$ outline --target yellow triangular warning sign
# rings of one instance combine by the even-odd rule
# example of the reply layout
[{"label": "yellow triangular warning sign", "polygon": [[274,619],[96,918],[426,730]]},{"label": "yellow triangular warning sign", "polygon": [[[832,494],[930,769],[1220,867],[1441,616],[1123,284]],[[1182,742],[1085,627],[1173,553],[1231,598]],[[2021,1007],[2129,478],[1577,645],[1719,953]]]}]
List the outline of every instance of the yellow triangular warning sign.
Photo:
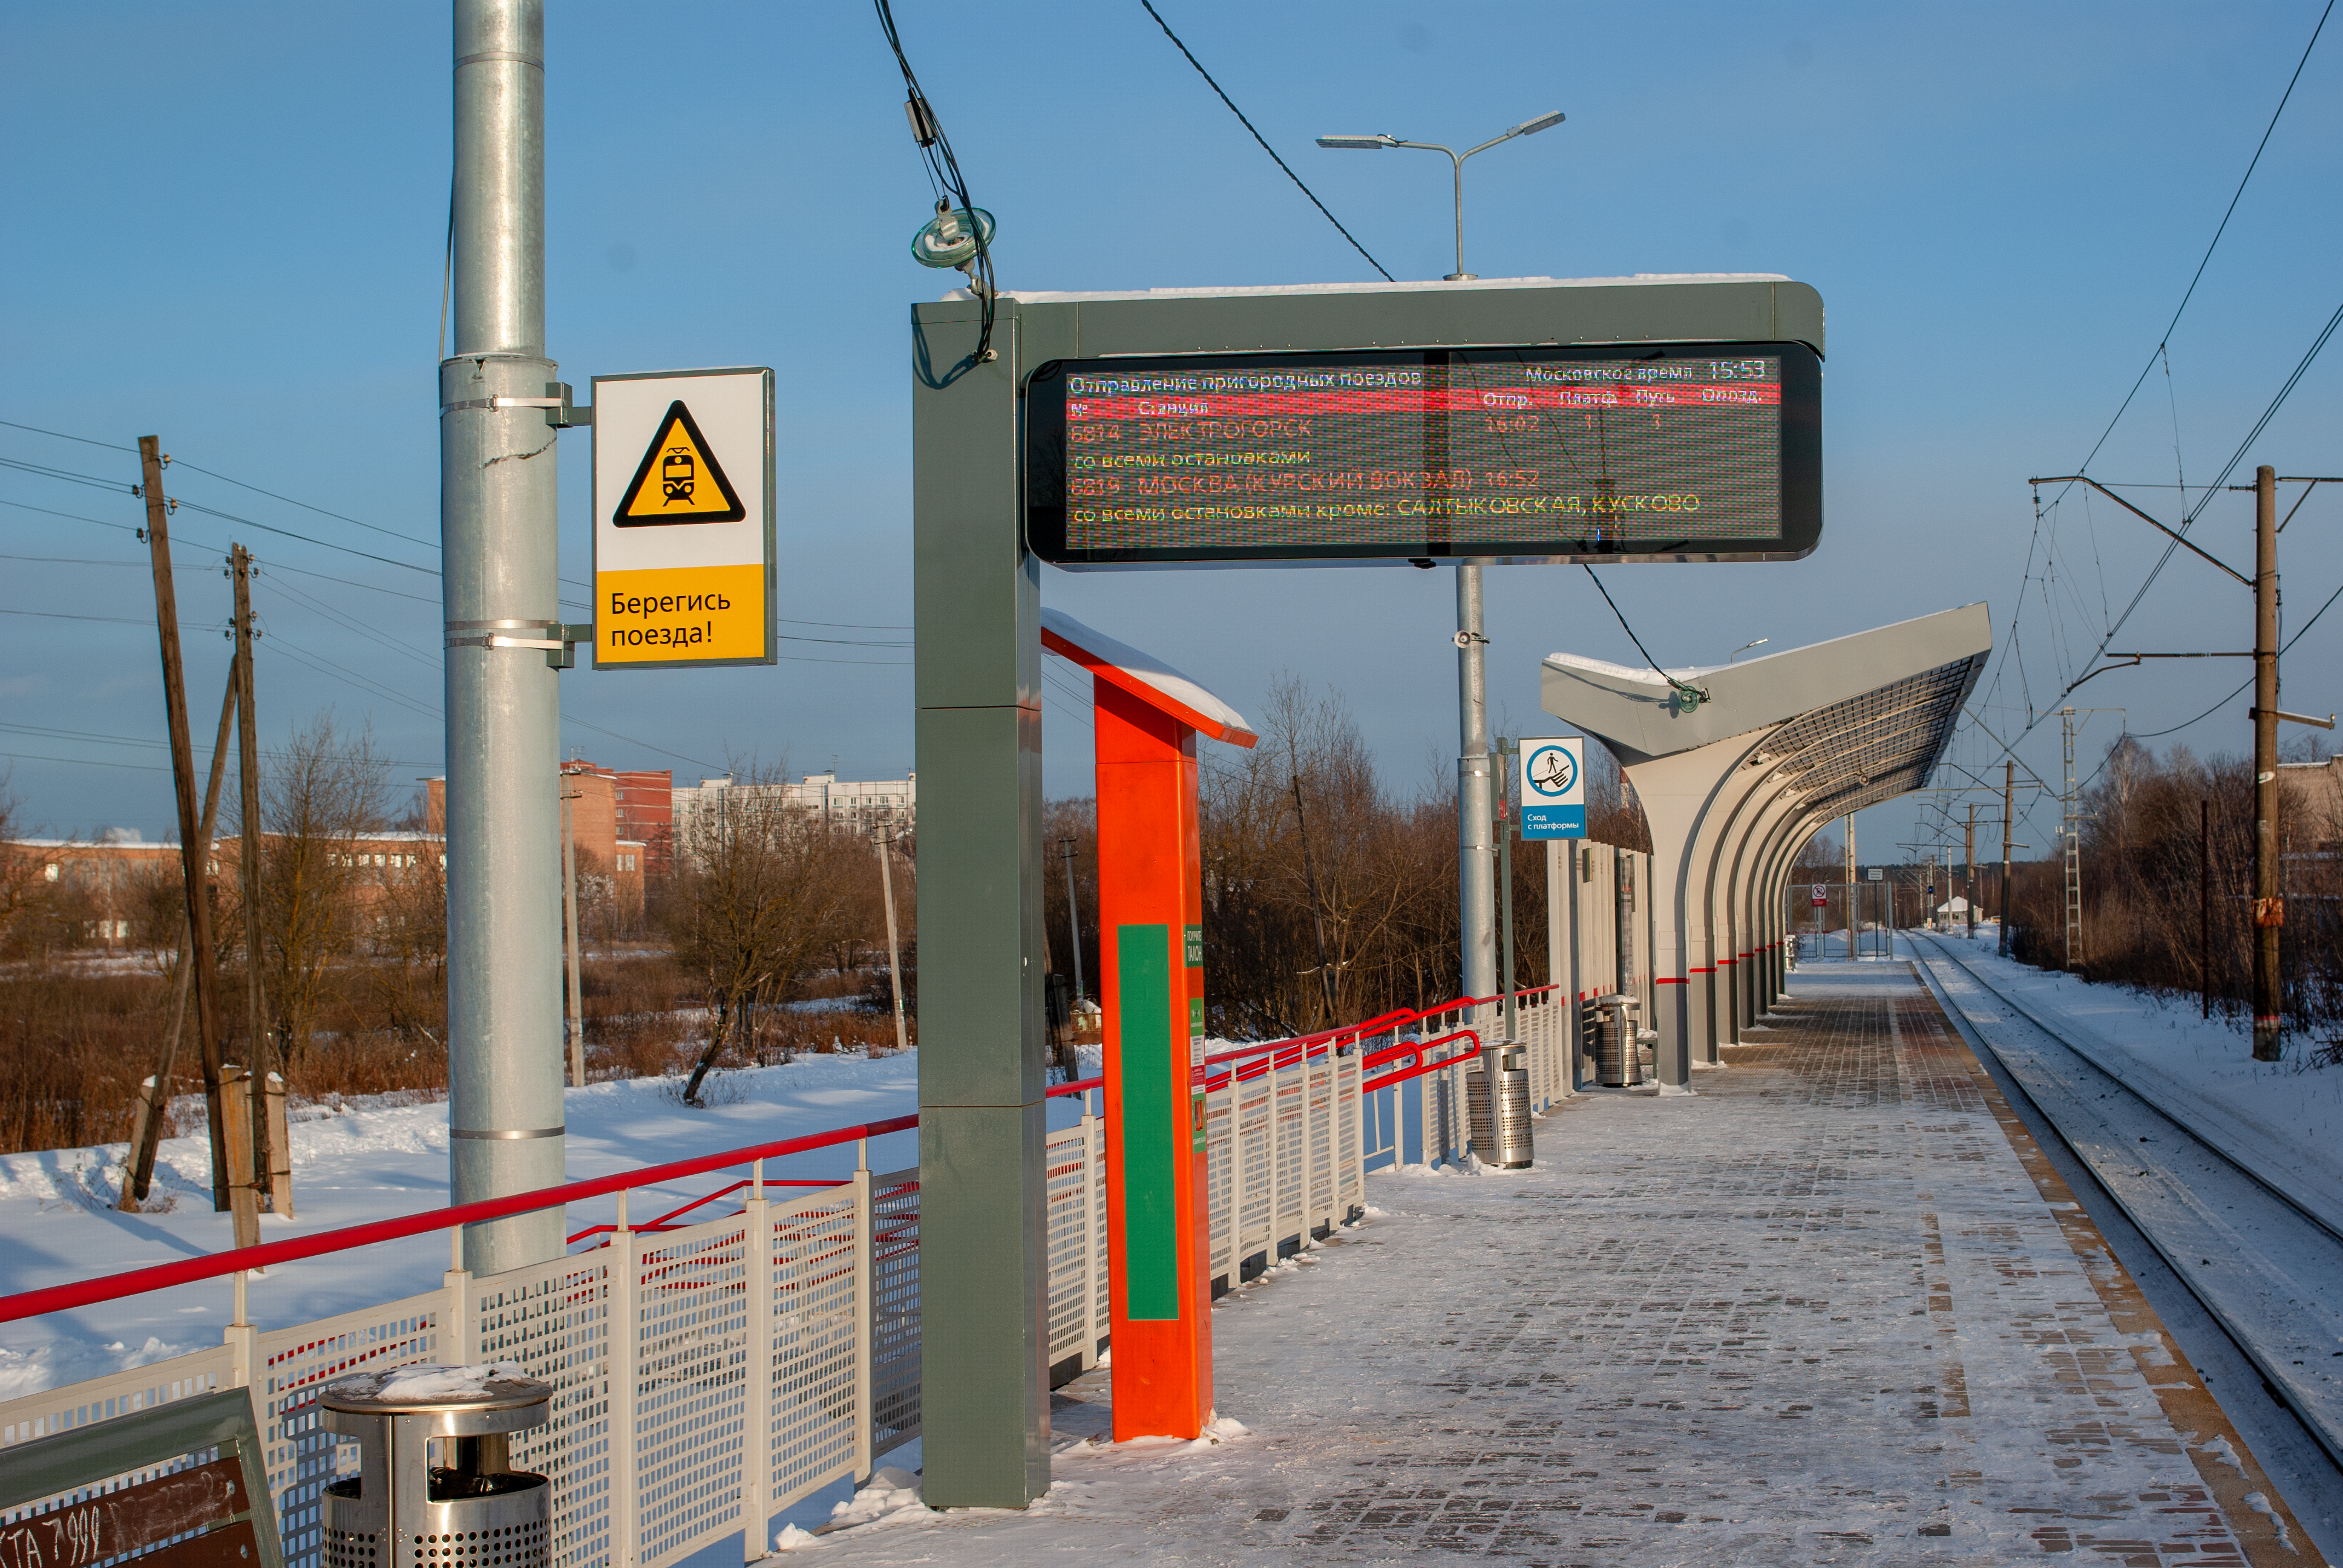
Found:
[{"label": "yellow triangular warning sign", "polygon": [[686,523],[740,521],[745,518],[745,508],[683,400],[675,400],[665,414],[632,481],[626,487],[611,521],[620,528]]}]

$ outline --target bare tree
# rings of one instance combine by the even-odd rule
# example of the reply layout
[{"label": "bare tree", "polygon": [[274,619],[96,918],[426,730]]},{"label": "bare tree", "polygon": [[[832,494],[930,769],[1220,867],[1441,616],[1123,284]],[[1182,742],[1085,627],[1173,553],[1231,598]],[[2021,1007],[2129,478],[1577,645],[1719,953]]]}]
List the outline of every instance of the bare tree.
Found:
[{"label": "bare tree", "polygon": [[734,769],[734,783],[676,826],[674,881],[665,903],[668,931],[679,960],[703,982],[712,1018],[709,1040],[684,1089],[685,1103],[698,1105],[700,1085],[737,1030],[744,1030],[752,1008],[781,1000],[834,940],[849,911],[867,850],[859,838],[787,799],[785,768],[760,769],[752,763]]},{"label": "bare tree", "polygon": [[22,829],[16,819],[18,800],[6,790],[6,777],[0,774],[0,951],[10,951],[23,927],[37,915],[48,891],[45,859],[37,852],[14,845]]},{"label": "bare tree", "polygon": [[445,1041],[447,937],[446,874],[437,852],[411,856],[414,862],[386,879],[375,908],[372,940],[376,960],[366,970],[383,1022],[401,1038],[439,1048]]},{"label": "bare tree", "polygon": [[327,991],[331,970],[353,952],[375,898],[368,895],[372,857],[361,867],[360,835],[380,830],[390,795],[387,762],[375,749],[369,727],[353,736],[337,729],[330,709],[293,730],[263,782],[261,792],[262,841],[259,898],[264,983],[288,1080],[301,1068]]}]

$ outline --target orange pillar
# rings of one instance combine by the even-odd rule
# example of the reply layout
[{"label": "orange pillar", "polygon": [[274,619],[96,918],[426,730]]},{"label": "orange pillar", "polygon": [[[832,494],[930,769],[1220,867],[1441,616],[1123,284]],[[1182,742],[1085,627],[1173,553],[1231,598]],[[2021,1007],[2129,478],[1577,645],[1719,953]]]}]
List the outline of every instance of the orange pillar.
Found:
[{"label": "orange pillar", "polygon": [[1095,682],[1095,746],[1100,856],[1101,981],[1104,1024],[1112,1428],[1116,1442],[1141,1436],[1196,1437],[1213,1418],[1208,1188],[1204,1121],[1202,898],[1196,731],[1141,698],[1101,678]]}]

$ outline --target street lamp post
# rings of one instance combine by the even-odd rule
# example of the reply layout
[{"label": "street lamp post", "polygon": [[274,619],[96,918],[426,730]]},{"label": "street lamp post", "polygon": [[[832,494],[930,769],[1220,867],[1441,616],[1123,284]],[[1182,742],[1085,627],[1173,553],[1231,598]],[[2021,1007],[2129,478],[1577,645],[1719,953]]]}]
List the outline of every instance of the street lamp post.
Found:
[{"label": "street lamp post", "polygon": [[1452,157],[1454,185],[1455,271],[1447,276],[1446,281],[1470,280],[1477,276],[1464,270],[1463,238],[1462,166],[1466,159],[1513,138],[1539,132],[1563,123],[1566,116],[1558,109],[1519,124],[1490,140],[1460,153],[1443,145],[1403,140],[1387,136],[1328,135],[1316,137],[1318,146],[1332,150],[1376,150],[1396,148],[1435,151]]},{"label": "street lamp post", "polygon": [[[1459,563],[1457,578],[1460,743],[1458,804],[1462,980],[1467,997],[1487,997],[1496,990],[1492,779],[1485,704],[1485,674],[1481,566],[1469,560]],[[1502,143],[1562,124],[1565,116],[1558,109],[1532,118],[1462,154],[1442,145],[1405,141],[1387,136],[1321,136],[1317,145],[1333,150],[1419,149],[1440,152],[1451,157],[1454,173],[1456,269],[1445,281],[1466,281],[1476,276],[1464,271],[1463,246],[1462,164],[1468,158]]]}]

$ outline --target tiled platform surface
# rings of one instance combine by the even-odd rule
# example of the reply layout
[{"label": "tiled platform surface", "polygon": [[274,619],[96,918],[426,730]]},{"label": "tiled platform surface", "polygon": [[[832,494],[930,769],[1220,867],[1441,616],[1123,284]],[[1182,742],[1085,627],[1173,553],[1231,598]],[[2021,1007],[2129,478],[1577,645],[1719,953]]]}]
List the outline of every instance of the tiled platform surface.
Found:
[{"label": "tiled platform surface", "polygon": [[2092,1227],[1906,967],[1810,967],[1772,1027],[1683,1099],[1596,1093],[1539,1123],[1537,1168],[1521,1174],[1377,1177],[1369,1200],[1385,1214],[1214,1312],[1221,1408],[1254,1434],[1205,1452],[1072,1446],[1101,1425],[1106,1377],[1094,1373],[1060,1399],[1060,1486],[1025,1515],[951,1515],[829,1536],[823,1546],[846,1562],[1401,1562],[1457,1556],[1529,1564],[2121,1563],[2127,1564],[2309,1564],[2318,1557]]}]

